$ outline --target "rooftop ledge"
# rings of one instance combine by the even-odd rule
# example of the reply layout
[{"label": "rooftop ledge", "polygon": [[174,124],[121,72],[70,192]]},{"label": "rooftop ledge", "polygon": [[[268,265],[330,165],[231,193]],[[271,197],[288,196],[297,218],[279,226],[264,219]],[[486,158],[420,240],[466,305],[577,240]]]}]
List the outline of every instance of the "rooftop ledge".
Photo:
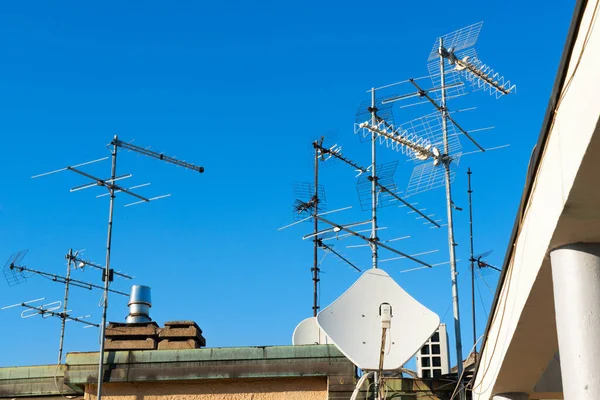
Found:
[{"label": "rooftop ledge", "polygon": [[[352,385],[356,376],[356,368],[334,345],[306,345],[302,346],[270,346],[231,348],[210,348],[175,350],[105,351],[105,383],[185,381],[211,379],[254,378],[298,377],[320,376]],[[53,395],[61,393],[82,394],[86,384],[97,384],[98,352],[68,353],[65,365],[32,366],[0,368],[0,397],[23,397],[35,395]],[[56,374],[58,386],[53,381]]]}]

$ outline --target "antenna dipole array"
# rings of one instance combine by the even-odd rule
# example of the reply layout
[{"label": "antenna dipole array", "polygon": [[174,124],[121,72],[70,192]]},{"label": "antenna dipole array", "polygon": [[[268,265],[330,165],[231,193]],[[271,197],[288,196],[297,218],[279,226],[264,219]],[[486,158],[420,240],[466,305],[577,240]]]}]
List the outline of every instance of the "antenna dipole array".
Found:
[{"label": "antenna dipole array", "polygon": [[22,318],[27,318],[39,315],[43,317],[49,316],[53,317],[57,317],[64,321],[72,321],[84,324],[90,327],[98,327],[100,325],[83,320],[90,316],[73,317],[65,311],[58,313],[54,311],[61,308],[61,302],[57,301],[39,306],[34,306],[30,303],[45,300],[44,298],[37,299],[11,305],[0,308],[0,310],[3,310],[19,306],[27,309],[21,313]]},{"label": "antenna dipole array", "polygon": [[[70,248],[65,258],[67,261],[67,270],[64,276],[31,268],[21,264],[28,250],[20,251],[10,256],[4,267],[3,273],[9,286],[24,283],[29,276],[37,275],[46,278],[53,282],[64,284],[65,289],[64,294],[64,299],[62,303],[62,312],[53,312],[60,307],[60,302],[49,303],[53,306],[47,305],[32,307],[28,305],[31,302],[18,303],[21,307],[28,308],[24,313],[36,309],[39,313],[31,313],[21,316],[24,318],[39,314],[44,317],[49,316],[61,318],[61,327],[58,358],[59,364],[62,359],[66,324],[67,320],[84,323],[89,327],[94,326],[99,327],[99,325],[83,321],[83,319],[91,316],[73,318],[69,313],[68,304],[71,286],[82,288],[88,290],[98,289],[103,290],[102,286],[88,282],[72,278],[71,273],[72,267],[77,268],[75,261],[80,259],[78,256],[79,252],[74,252]],[[127,297],[127,293],[112,289],[108,289],[111,293],[118,294]],[[83,265],[83,261],[79,262]]]},{"label": "antenna dipole array", "polygon": [[[442,186],[446,188],[446,199],[449,257],[451,275],[458,371],[458,376],[462,378],[462,349],[460,325],[453,217],[453,209],[461,210],[452,201],[451,184],[455,174],[455,169],[462,154],[458,135],[466,136],[477,148],[479,152],[486,152],[485,148],[478,143],[471,134],[488,128],[467,131],[456,120],[447,105],[447,99],[465,94],[465,86],[461,78],[499,97],[514,92],[515,86],[479,61],[472,47],[475,43],[481,29],[482,23],[478,23],[441,37],[436,40],[428,61],[432,61],[428,66],[435,87],[424,89],[418,81],[424,78],[410,79],[370,90],[371,95],[370,118],[367,119],[366,112],[358,112],[354,131],[362,138],[371,137],[373,144],[378,137],[380,143],[406,155],[417,163],[413,171],[407,191],[407,196]],[[417,98],[417,102],[400,108],[421,104],[432,104],[437,115],[430,114],[405,124],[396,125],[391,107],[395,102]],[[375,98],[374,92],[407,84],[417,90],[408,93],[390,96],[380,99]],[[460,391],[461,400],[465,398],[465,392],[463,387]],[[373,186],[377,186],[377,179],[372,177]]]},{"label": "antenna dipole array", "polygon": [[[87,185],[80,185],[70,190],[75,191],[98,186],[105,187],[108,191],[109,199],[109,210],[105,264],[102,277],[104,284],[104,293],[102,305],[102,321],[100,329],[100,342],[98,374],[97,400],[101,400],[104,371],[104,354],[108,301],[109,286],[114,274],[110,266],[111,256],[115,193],[123,193],[138,199],[132,203],[126,204],[126,207],[164,198],[171,196],[169,194],[149,198],[138,194],[127,188],[114,184],[117,180],[129,178],[130,174],[117,176],[117,155],[119,148],[134,152],[188,169],[203,173],[205,168],[188,162],[179,160],[173,157],[122,141],[116,134],[108,146],[111,154],[111,174],[109,179],[101,179],[79,169],[79,167],[105,160],[104,158],[44,173],[33,177],[36,178],[67,170],[74,172],[91,180]],[[142,184],[134,187],[142,187],[148,185]]]}]

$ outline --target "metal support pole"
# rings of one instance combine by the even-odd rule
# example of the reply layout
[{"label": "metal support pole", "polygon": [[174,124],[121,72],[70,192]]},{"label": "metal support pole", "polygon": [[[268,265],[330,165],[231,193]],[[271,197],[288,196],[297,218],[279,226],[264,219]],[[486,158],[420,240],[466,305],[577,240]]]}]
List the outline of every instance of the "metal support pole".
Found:
[{"label": "metal support pole", "polygon": [[[98,381],[97,400],[101,400],[102,394],[102,390],[104,362],[105,333],[107,316],[108,298],[109,287],[111,276],[110,263],[113,219],[114,203],[115,195],[114,184],[109,187],[110,198],[109,207],[109,214],[107,240],[106,255],[106,261],[103,279],[104,279],[103,309],[102,320],[100,328],[100,343],[99,358]],[[117,159],[117,137],[115,134],[113,144],[111,174],[112,183],[116,177]]]},{"label": "metal support pole", "polygon": [[477,354],[476,343],[477,343],[476,326],[476,319],[475,296],[475,277],[474,270],[475,266],[474,251],[473,226],[472,201],[471,175],[472,174],[470,167],[467,172],[468,176],[468,188],[469,210],[470,243],[470,263],[471,271],[472,311],[473,339],[474,352]]},{"label": "metal support pole", "polygon": [[600,399],[600,344],[598,340],[600,333],[600,243],[576,243],[559,247],[550,252],[551,259],[557,334],[560,357],[560,363],[564,400],[592,399]]},{"label": "metal support pole", "polygon": [[70,276],[71,267],[73,252],[72,254],[72,249],[70,249],[67,257],[68,261],[67,268],[67,272],[65,282],[65,292],[63,304],[63,310],[61,318],[61,330],[60,339],[58,360],[58,364],[60,364],[62,359],[63,348],[65,331],[66,323],[66,319],[68,299],[69,290]]},{"label": "metal support pole", "polygon": [[[314,287],[313,310],[313,316],[316,317],[319,309],[318,302],[318,288],[319,276],[318,253],[318,248],[319,238],[317,234],[318,230],[318,219],[313,217],[315,235],[313,239],[314,244],[313,255],[313,283]],[[319,207],[318,184],[318,161],[319,149],[314,145],[315,154],[314,163],[314,203],[313,216],[317,216]]]},{"label": "metal support pole", "polygon": [[[439,56],[440,62],[441,90],[442,133],[443,132],[444,157],[443,166],[445,170],[446,195],[448,226],[449,259],[451,270],[452,293],[456,348],[457,374],[459,378],[462,376],[463,366],[463,362],[459,306],[459,302],[457,278],[455,252],[455,245],[453,227],[453,208],[451,193],[450,170],[450,159],[447,128],[447,117],[445,79],[445,73],[443,51],[443,39],[440,38]],[[466,400],[466,395],[464,388],[459,388],[459,400]],[[462,385],[460,381],[456,384]]]},{"label": "metal support pole", "polygon": [[[372,228],[371,237],[372,241],[370,245],[372,252],[372,264],[373,268],[378,268],[378,256],[377,233],[377,186],[376,163],[376,144],[377,134],[372,131],[371,150],[372,154],[371,173],[371,178],[372,214]],[[372,100],[371,105],[371,122],[372,126],[377,126],[375,88],[372,88],[371,93]]]}]

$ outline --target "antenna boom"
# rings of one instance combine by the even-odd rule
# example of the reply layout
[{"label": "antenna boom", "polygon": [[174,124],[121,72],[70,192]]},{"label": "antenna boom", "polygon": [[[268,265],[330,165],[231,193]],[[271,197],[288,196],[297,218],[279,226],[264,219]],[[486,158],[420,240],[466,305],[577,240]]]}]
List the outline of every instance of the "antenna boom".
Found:
[{"label": "antenna boom", "polygon": [[195,165],[184,161],[179,160],[173,157],[167,156],[162,153],[160,153],[128,143],[118,139],[114,139],[111,144],[121,148],[136,152],[146,156],[161,160],[166,162],[202,173],[204,172],[204,167]]}]

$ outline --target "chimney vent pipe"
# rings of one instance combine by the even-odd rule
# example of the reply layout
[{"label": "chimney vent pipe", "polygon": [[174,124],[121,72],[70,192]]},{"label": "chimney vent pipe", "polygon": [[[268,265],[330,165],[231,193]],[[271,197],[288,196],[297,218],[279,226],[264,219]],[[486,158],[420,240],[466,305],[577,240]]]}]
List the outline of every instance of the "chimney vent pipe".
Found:
[{"label": "chimney vent pipe", "polygon": [[152,305],[151,300],[151,289],[149,286],[137,285],[133,285],[131,289],[130,299],[128,304],[129,308],[129,314],[126,319],[126,323],[146,323],[152,321],[149,315],[149,310]]}]

